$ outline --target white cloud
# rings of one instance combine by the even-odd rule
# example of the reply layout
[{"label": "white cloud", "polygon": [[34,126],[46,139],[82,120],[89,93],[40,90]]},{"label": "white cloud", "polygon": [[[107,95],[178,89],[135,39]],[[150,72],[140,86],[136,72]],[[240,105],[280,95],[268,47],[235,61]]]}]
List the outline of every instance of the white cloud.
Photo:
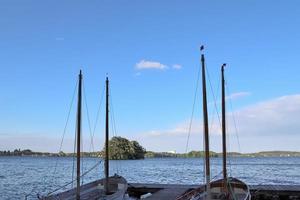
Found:
[{"label": "white cloud", "polygon": [[250,92],[236,92],[238,93],[233,93],[227,96],[226,95],[226,100],[232,99],[230,100],[232,100],[248,96],[252,95],[251,94]]},{"label": "white cloud", "polygon": [[300,115],[300,94],[295,95],[284,96],[267,101],[256,104],[242,109],[236,112],[235,116],[238,120],[241,134],[249,136],[269,136],[284,135],[289,136],[298,134],[300,129],[299,117]]},{"label": "white cloud", "polygon": [[[284,96],[248,106],[232,113],[227,113],[227,135],[231,139],[227,141],[231,151],[235,151],[252,152],[266,150],[291,150],[300,151],[299,145],[300,137],[300,125],[299,121],[300,111],[300,94]],[[185,120],[172,128],[164,130],[149,131],[139,136],[139,139],[143,145],[150,150],[162,151],[177,150],[177,152],[184,152],[188,134],[189,126],[189,120]],[[189,149],[201,149],[203,142],[203,125],[200,119],[194,119],[191,132]],[[210,139],[211,149],[215,151],[221,151],[221,131],[219,121],[215,118],[214,120],[210,119],[209,121],[210,127]],[[238,93],[233,95],[229,98],[235,98],[247,95],[249,93]],[[237,136],[235,133],[235,127],[234,120],[235,120],[237,128],[239,140],[237,140]],[[238,145],[240,141],[241,149]]]},{"label": "white cloud", "polygon": [[[252,94],[249,92],[238,92],[230,94],[224,98],[227,100],[233,100],[231,101],[235,100],[245,97],[249,96]],[[220,99],[218,100],[209,102],[208,104],[211,105],[217,104],[217,105],[221,104],[221,100]]]},{"label": "white cloud", "polygon": [[168,66],[156,61],[152,61],[142,60],[140,62],[136,63],[135,68],[139,70],[149,69],[153,69],[162,70],[168,69]]},{"label": "white cloud", "polygon": [[171,67],[174,69],[178,70],[182,68],[182,65],[178,64],[175,64]]},{"label": "white cloud", "polygon": [[[245,107],[234,112],[227,114],[228,142],[229,151],[234,151],[253,152],[265,150],[291,150],[300,151],[299,143],[300,139],[300,125],[299,121],[300,111],[300,93],[294,95],[284,96],[261,102]],[[176,150],[178,152],[185,152],[190,120],[186,119],[181,122],[174,125],[169,128],[149,131],[133,136],[129,136],[138,141],[149,150],[164,151]],[[19,148],[23,149],[27,148],[38,151],[44,151],[57,152],[60,144],[60,137],[51,137],[46,134],[30,133],[32,134],[21,134],[5,132],[0,132],[0,148],[3,150],[14,148]],[[201,119],[194,119],[189,142],[189,150],[198,150],[203,148],[203,127]],[[215,116],[213,121],[210,114],[209,125],[210,123],[210,140],[211,150],[221,152],[221,138],[220,123]],[[73,148],[73,139],[69,138],[65,138],[64,147],[63,151],[72,152]],[[235,129],[233,115],[236,122],[241,149],[239,149],[237,138],[235,134]],[[95,137],[95,147],[100,147],[103,140]],[[90,145],[90,141],[87,136],[84,146],[88,149]],[[244,95],[232,95],[235,97]]]}]

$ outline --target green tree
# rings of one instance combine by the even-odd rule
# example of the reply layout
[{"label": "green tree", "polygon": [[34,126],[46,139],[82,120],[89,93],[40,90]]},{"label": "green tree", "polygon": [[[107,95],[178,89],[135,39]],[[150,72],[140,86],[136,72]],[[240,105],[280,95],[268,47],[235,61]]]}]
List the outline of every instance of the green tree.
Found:
[{"label": "green tree", "polygon": [[144,158],[146,151],[137,141],[131,141],[131,144],[133,148],[134,152],[134,159],[144,159]]},{"label": "green tree", "polygon": [[[118,160],[137,159],[144,159],[144,156],[146,152],[144,148],[136,141],[129,141],[128,139],[120,137],[113,137],[109,142],[109,158],[113,160]],[[105,155],[105,149],[103,149],[102,154],[103,155]]]}]

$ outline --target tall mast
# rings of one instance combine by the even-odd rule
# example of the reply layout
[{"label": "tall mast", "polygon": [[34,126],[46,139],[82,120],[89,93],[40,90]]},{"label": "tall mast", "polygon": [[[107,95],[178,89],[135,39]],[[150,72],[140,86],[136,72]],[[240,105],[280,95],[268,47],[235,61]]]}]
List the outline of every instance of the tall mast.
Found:
[{"label": "tall mast", "polygon": [[223,152],[223,171],[224,189],[226,193],[227,191],[227,177],[226,160],[226,112],[225,95],[225,82],[224,73],[224,69],[226,65],[227,64],[223,64],[221,68],[221,72],[222,78],[221,76],[222,82],[222,134]]},{"label": "tall mast", "polygon": [[[209,200],[210,198],[210,166],[209,147],[209,132],[208,121],[207,102],[206,86],[205,67],[205,58],[203,53],[201,54],[202,72],[202,84],[203,90],[202,88],[203,94],[203,118],[204,130],[205,148],[205,165],[206,181],[206,185],[208,197]],[[200,49],[201,53],[204,50],[204,46],[201,46]]]},{"label": "tall mast", "polygon": [[82,97],[82,72],[80,69],[79,79],[78,96],[77,114],[77,181],[76,198],[78,200],[80,200],[80,153],[81,131],[81,115]]},{"label": "tall mast", "polygon": [[109,81],[107,76],[106,78],[106,119],[105,136],[105,183],[104,188],[107,195],[109,192],[108,183],[109,185]]}]

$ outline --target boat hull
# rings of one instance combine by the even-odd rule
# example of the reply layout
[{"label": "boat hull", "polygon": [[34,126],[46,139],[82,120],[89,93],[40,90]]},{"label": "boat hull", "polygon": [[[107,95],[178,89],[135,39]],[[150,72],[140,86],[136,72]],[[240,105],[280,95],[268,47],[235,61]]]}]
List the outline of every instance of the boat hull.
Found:
[{"label": "boat hull", "polygon": [[229,177],[231,178],[228,178],[228,191],[227,196],[224,190],[224,180],[222,179],[217,180],[210,183],[211,192],[210,194],[210,198],[208,198],[208,195],[206,191],[206,186],[203,186],[187,192],[180,196],[175,199],[178,200],[209,200],[207,199],[214,200],[250,200],[251,198],[250,191],[248,185],[238,179]]},{"label": "boat hull", "polygon": [[[110,177],[109,178],[109,189],[110,193],[107,195],[104,190],[104,185],[105,179],[102,179],[91,182],[80,186],[80,200],[123,200],[125,197],[128,185],[126,179],[121,176],[115,175]],[[76,188],[73,188],[73,189],[56,194],[49,196],[40,198],[43,200],[76,200]]]}]

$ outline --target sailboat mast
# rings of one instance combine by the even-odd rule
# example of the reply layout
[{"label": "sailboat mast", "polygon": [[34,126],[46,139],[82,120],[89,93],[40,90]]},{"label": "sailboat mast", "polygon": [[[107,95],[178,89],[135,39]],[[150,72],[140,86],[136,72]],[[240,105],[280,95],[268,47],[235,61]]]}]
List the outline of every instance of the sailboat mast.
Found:
[{"label": "sailboat mast", "polygon": [[81,134],[81,119],[82,95],[82,72],[80,69],[79,79],[78,96],[77,114],[77,181],[76,198],[78,200],[80,200],[80,158]]},{"label": "sailboat mast", "polygon": [[222,78],[221,76],[222,82],[222,134],[223,152],[223,173],[224,187],[225,193],[227,190],[227,175],[226,162],[227,164],[226,158],[227,154],[226,156],[226,112],[225,95],[225,82],[224,73],[224,69],[226,65],[227,64],[223,64],[221,68],[221,72]]},{"label": "sailboat mast", "polygon": [[106,194],[109,192],[108,184],[109,180],[108,181],[109,177],[109,81],[107,76],[106,79],[106,119],[105,136],[105,183],[104,187]]},{"label": "sailboat mast", "polygon": [[[202,88],[203,94],[203,115],[204,131],[205,149],[205,164],[206,182],[207,192],[209,196],[210,194],[210,166],[209,147],[209,134],[208,119],[207,102],[206,85],[205,66],[205,58],[203,53],[201,54],[202,72],[202,84],[203,90]],[[204,47],[202,45],[200,49],[202,52],[204,49]]]}]

